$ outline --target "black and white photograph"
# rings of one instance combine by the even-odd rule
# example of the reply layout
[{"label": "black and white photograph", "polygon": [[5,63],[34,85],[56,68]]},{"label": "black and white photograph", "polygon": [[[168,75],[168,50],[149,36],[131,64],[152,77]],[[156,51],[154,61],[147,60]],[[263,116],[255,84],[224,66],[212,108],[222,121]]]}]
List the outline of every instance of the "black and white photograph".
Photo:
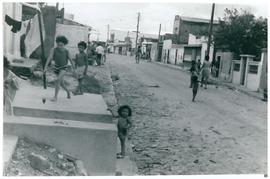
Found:
[{"label": "black and white photograph", "polygon": [[15,2],[9,1],[1,2],[2,21],[1,25],[3,74],[3,99],[2,176],[83,176],[196,176],[257,175],[263,178],[268,177],[268,128],[267,124],[268,86],[268,1],[248,1],[171,1],[114,1],[90,2],[92,1],[69,1]]}]

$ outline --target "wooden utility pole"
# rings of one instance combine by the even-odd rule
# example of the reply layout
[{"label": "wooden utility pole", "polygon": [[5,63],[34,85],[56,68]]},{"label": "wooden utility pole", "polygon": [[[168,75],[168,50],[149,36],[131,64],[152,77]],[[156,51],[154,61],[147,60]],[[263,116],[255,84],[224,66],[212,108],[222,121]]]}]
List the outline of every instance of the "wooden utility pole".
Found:
[{"label": "wooden utility pole", "polygon": [[109,34],[110,34],[109,30],[110,28],[108,23],[107,28],[107,44],[109,41]]},{"label": "wooden utility pole", "polygon": [[158,58],[160,51],[159,53],[160,47],[159,49],[160,42],[160,38],[161,28],[161,24],[160,22],[159,29],[158,40],[157,47],[157,51],[156,60],[158,60],[159,56]]},{"label": "wooden utility pole", "polygon": [[138,43],[137,45],[138,41],[138,37],[139,27],[140,16],[140,12],[138,13],[137,22],[137,28],[136,35],[136,39],[135,44],[136,42],[135,49],[137,52]]},{"label": "wooden utility pole", "polygon": [[215,3],[213,3],[212,6],[211,18],[209,30],[208,41],[207,47],[207,51],[206,55],[209,56],[210,48],[211,44],[212,34],[213,21],[214,15]]},{"label": "wooden utility pole", "polygon": [[[40,33],[41,49],[41,57],[43,69],[44,70],[46,62],[45,55],[44,44],[43,39],[42,24],[41,17],[42,19],[41,15],[42,15],[40,11],[38,11],[38,15],[39,29]],[[46,81],[46,75],[47,74],[43,73],[43,86],[45,90],[47,88]]]}]

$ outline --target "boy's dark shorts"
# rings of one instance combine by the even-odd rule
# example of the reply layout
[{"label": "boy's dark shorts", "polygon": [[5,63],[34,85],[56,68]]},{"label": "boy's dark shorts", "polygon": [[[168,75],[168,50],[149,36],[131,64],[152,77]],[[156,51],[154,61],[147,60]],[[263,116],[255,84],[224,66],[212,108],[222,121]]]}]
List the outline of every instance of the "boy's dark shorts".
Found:
[{"label": "boy's dark shorts", "polygon": [[67,69],[66,65],[65,67],[55,67],[54,69],[54,73],[57,75],[59,75],[60,71],[63,70],[67,70]]},{"label": "boy's dark shorts", "polygon": [[125,139],[127,135],[127,129],[118,129],[118,137],[121,139]]}]

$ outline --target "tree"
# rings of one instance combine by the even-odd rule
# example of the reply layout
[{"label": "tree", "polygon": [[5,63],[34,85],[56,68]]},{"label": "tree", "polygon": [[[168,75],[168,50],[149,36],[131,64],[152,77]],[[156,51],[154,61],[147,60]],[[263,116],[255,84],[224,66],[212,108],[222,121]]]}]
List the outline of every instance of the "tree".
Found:
[{"label": "tree", "polygon": [[255,16],[249,12],[241,10],[240,14],[237,9],[230,10],[225,8],[225,15],[222,21],[220,21],[220,25],[217,30],[214,34],[214,42],[216,47],[225,46],[229,50],[235,53],[238,58],[240,54],[249,54],[257,56],[260,56],[261,48],[267,48],[267,19],[261,17],[256,19]]}]

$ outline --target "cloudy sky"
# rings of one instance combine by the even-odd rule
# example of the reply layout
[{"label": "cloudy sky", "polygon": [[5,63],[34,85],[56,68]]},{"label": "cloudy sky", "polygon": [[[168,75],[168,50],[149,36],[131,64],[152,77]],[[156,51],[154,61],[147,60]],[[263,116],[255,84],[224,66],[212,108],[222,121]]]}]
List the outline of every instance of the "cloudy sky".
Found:
[{"label": "cloudy sky", "polygon": [[[140,31],[146,33],[158,34],[159,25],[161,22],[162,26],[161,34],[166,33],[171,33],[173,28],[174,15],[178,15],[194,17],[205,18],[210,19],[211,13],[211,4],[185,3],[121,3],[60,3],[60,7],[64,6],[66,13],[71,13],[75,15],[74,20],[91,26],[97,30],[100,34],[99,36],[99,40],[106,40],[107,36],[107,25],[110,24],[110,29],[114,29],[130,31],[136,31],[137,13],[140,12],[141,14],[140,27]],[[217,3],[215,11],[215,20],[219,17],[223,17],[225,7],[231,9],[235,8],[239,9],[241,8],[247,10],[251,12],[257,16],[267,17],[267,5],[263,4],[243,4],[239,5],[235,4],[221,4]],[[96,38],[96,34],[91,37]]]}]

